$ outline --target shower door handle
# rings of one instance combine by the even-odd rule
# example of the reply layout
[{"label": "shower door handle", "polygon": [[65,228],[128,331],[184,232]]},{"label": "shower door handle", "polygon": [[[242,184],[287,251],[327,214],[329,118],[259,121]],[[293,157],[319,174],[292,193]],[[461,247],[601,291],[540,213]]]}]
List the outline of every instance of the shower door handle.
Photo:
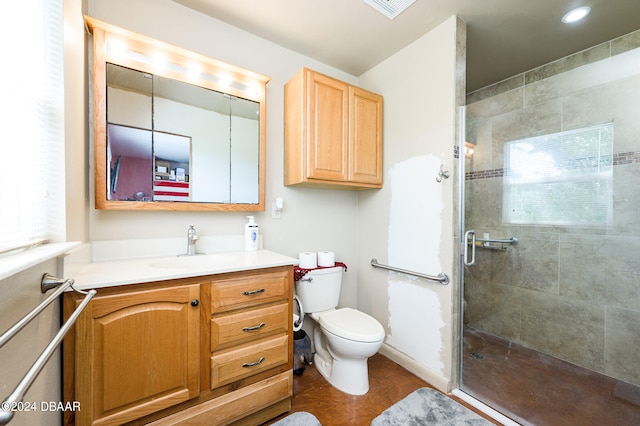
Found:
[{"label": "shower door handle", "polygon": [[[475,264],[476,237],[475,230],[469,230],[465,232],[464,241],[464,266],[471,266]],[[469,260],[469,246],[471,246],[471,257]]]}]

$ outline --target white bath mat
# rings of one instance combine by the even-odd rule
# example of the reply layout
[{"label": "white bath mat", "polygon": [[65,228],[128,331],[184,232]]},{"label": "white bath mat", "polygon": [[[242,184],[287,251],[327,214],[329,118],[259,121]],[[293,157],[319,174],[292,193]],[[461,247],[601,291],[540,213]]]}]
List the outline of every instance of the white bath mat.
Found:
[{"label": "white bath mat", "polygon": [[434,389],[426,388],[420,388],[386,410],[372,421],[371,426],[390,426],[407,425],[418,426],[422,425],[457,426],[464,426],[471,425],[476,426],[492,425],[492,423]]}]

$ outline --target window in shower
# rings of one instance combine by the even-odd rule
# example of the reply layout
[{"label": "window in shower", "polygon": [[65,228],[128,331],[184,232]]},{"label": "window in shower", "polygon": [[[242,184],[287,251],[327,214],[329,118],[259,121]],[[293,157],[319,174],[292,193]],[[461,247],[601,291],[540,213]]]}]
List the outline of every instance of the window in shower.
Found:
[{"label": "window in shower", "polygon": [[613,123],[512,141],[505,144],[504,154],[503,223],[515,224],[588,226],[607,227],[612,225],[613,186],[612,181],[613,139]]}]

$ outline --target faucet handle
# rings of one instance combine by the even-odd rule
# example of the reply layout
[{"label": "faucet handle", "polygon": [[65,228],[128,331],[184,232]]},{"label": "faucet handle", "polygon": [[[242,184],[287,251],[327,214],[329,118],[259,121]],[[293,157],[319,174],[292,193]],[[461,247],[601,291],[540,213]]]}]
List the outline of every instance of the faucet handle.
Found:
[{"label": "faucet handle", "polygon": [[188,239],[190,242],[194,242],[200,238],[197,236],[195,228],[193,224],[191,224],[188,229]]}]

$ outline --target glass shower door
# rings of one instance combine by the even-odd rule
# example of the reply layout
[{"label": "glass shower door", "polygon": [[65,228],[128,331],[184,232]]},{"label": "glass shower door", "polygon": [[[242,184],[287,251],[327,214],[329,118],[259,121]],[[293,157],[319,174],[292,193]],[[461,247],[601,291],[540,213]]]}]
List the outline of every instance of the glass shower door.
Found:
[{"label": "glass shower door", "polygon": [[640,418],[640,301],[640,195],[640,119],[640,70],[634,64],[640,63],[640,48],[628,48],[602,60],[562,70],[541,78],[532,75],[525,84],[498,93],[495,88],[470,96],[466,109],[466,140],[475,144],[473,156],[459,158],[464,176],[460,185],[462,250],[461,263],[462,287],[461,291],[462,321],[460,390],[518,422],[539,425],[594,424],[632,424]]}]

